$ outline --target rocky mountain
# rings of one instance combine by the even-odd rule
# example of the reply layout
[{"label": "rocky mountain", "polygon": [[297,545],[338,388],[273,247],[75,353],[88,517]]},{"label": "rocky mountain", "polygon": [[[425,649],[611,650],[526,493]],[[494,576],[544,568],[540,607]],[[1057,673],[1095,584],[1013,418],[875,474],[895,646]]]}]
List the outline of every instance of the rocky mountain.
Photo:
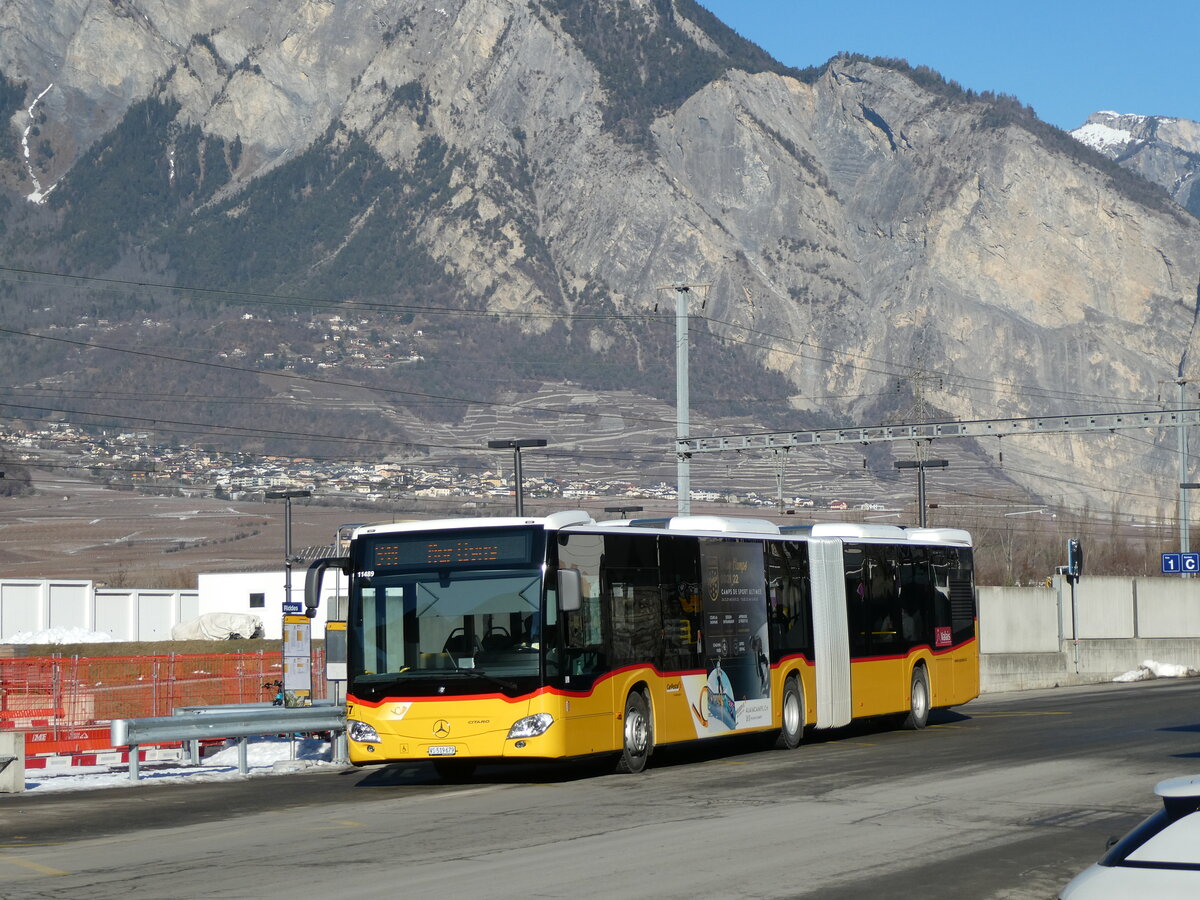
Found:
[{"label": "rocky mountain", "polygon": [[[14,326],[0,346],[11,380],[7,416],[60,418],[275,449],[351,452],[328,436],[355,439],[354,453],[469,448],[495,427],[553,432],[560,446],[583,453],[592,432],[619,422],[655,432],[645,454],[670,461],[672,424],[618,402],[538,403],[550,390],[633,391],[661,400],[673,396],[673,284],[692,283],[694,434],[939,418],[983,419],[1154,407],[1164,382],[1196,375],[1200,222],[1165,191],[1041,121],[1013,98],[970,92],[902,61],[843,56],[804,72],[783,67],[690,0],[73,0],[11,0],[0,8],[0,103],[8,123],[0,165],[4,193],[0,314]],[[1154,508],[1174,481],[1174,434],[1023,438],[971,447],[978,478],[1106,508]],[[880,478],[893,477],[888,453],[868,459]]]},{"label": "rocky mountain", "polygon": [[1167,190],[1173,199],[1196,215],[1200,215],[1200,190],[1196,190],[1197,176],[1200,171],[1200,123],[1184,119],[1123,114],[1108,111],[1091,114],[1085,124],[1070,132],[1076,139]]}]

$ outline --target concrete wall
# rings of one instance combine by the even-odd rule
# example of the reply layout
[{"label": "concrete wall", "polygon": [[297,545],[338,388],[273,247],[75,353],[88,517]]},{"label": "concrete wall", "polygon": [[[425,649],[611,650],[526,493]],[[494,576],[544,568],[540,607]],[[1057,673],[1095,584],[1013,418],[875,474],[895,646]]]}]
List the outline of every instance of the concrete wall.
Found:
[{"label": "concrete wall", "polygon": [[1060,578],[1056,588],[1062,599],[1062,635],[1076,637],[1072,628],[1073,610],[1078,610],[1079,625],[1078,638],[1083,639],[1111,639],[1136,637],[1136,628],[1135,579],[1106,577],[1080,579],[1074,586],[1074,597],[1072,601],[1072,585]]},{"label": "concrete wall", "polygon": [[989,654],[1059,652],[1059,612],[1057,591],[1044,588],[982,588],[978,588],[981,652]]},{"label": "concrete wall", "polygon": [[1084,577],[1073,588],[1064,578],[1056,578],[1052,588],[979,587],[981,658],[981,688],[984,692],[1103,682],[1133,670],[1146,660],[1188,666],[1200,670],[1200,579]]},{"label": "concrete wall", "polygon": [[1142,637],[1200,637],[1200,579],[1139,579],[1136,583],[1137,634]]}]

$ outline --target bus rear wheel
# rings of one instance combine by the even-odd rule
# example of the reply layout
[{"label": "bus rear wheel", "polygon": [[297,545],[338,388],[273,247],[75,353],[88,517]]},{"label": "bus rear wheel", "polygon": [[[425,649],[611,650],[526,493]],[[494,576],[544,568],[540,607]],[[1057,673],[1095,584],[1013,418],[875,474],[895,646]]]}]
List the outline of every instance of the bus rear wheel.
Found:
[{"label": "bus rear wheel", "polygon": [[782,727],[778,737],[777,746],[782,749],[796,749],[802,740],[806,717],[803,692],[795,675],[790,675],[786,681],[782,701]]},{"label": "bus rear wheel", "polygon": [[927,670],[922,666],[918,666],[913,671],[910,692],[910,709],[903,722],[903,727],[910,730],[919,730],[926,727],[929,716],[931,704],[931,696]]},{"label": "bus rear wheel", "polygon": [[623,747],[617,761],[616,770],[621,773],[641,773],[645,768],[653,748],[652,724],[648,703],[642,693],[635,691],[630,693],[626,701],[623,720]]}]

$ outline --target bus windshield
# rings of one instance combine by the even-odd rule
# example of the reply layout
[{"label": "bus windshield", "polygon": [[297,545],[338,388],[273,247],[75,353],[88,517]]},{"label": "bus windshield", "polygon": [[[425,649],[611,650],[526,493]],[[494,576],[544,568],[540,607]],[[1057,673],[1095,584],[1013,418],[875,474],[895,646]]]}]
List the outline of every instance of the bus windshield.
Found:
[{"label": "bus windshield", "polygon": [[355,685],[394,681],[398,676],[443,675],[449,673],[472,674],[503,678],[537,675],[540,644],[540,599],[542,575],[541,566],[526,568],[447,570],[387,574],[363,578],[352,607],[352,629],[360,631],[361,639],[350,642],[361,658],[350,660],[350,676]]}]

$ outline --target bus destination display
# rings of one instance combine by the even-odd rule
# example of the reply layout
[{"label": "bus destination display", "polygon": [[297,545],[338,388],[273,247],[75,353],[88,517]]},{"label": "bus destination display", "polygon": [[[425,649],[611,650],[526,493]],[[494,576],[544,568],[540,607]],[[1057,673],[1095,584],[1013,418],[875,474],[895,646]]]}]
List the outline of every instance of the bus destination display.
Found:
[{"label": "bus destination display", "polygon": [[373,568],[379,570],[398,568],[439,568],[523,564],[530,563],[532,533],[527,530],[510,529],[501,531],[460,532],[453,536],[419,535],[393,537],[375,544]]}]

